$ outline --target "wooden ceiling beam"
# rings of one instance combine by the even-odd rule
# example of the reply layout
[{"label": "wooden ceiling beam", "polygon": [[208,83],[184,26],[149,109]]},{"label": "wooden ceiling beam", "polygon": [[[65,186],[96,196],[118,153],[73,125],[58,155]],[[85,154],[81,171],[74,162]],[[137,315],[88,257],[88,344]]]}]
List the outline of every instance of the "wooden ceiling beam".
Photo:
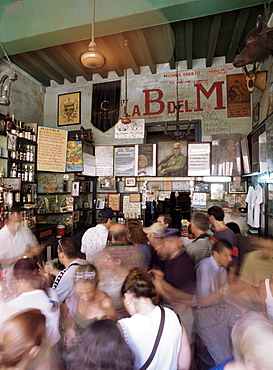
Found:
[{"label": "wooden ceiling beam", "polygon": [[67,71],[54,61],[52,58],[50,51],[48,49],[46,52],[42,50],[37,50],[36,53],[40,58],[46,62],[53,68],[62,76],[67,79],[70,83],[72,83],[76,82],[76,80],[75,76],[71,76],[71,75],[67,73]]},{"label": "wooden ceiling beam", "polygon": [[214,56],[218,38],[221,24],[222,16],[222,14],[217,14],[212,17],[212,21],[211,21],[209,37],[207,47],[206,66],[207,67],[211,67],[212,65],[213,58]]},{"label": "wooden ceiling beam", "polygon": [[32,65],[37,69],[41,71],[41,73],[48,77],[50,79],[55,81],[59,84],[63,84],[64,80],[63,76],[62,76],[51,68],[46,62],[46,64],[42,63],[40,59],[37,56],[36,52],[31,52],[27,53],[23,53],[22,56],[24,60],[25,58],[26,63],[30,63]]},{"label": "wooden ceiling beam", "polygon": [[226,61],[227,63],[231,63],[234,59],[238,48],[239,43],[241,38],[248,18],[250,13],[250,8],[248,8],[240,10],[237,18],[236,23],[232,37],[229,46],[226,56]]},{"label": "wooden ceiling beam", "polygon": [[186,46],[187,64],[187,69],[192,69],[193,67],[193,22],[192,20],[188,20],[187,22],[186,20]]},{"label": "wooden ceiling beam", "polygon": [[45,86],[50,86],[50,80],[48,77],[41,73],[41,70],[36,68],[32,65],[31,64],[26,62],[27,61],[23,58],[23,54],[17,54],[19,55],[11,56],[10,58],[13,63],[26,72],[31,76],[37,80]]},{"label": "wooden ceiling beam", "polygon": [[151,54],[149,45],[148,44],[147,40],[143,31],[144,30],[137,30],[136,33],[141,45],[140,47],[142,52],[145,53],[146,59],[152,74],[156,74],[156,65]]},{"label": "wooden ceiling beam", "polygon": [[[122,52],[121,56],[122,55],[124,55],[124,57],[123,59],[125,63],[125,48],[124,44],[125,40],[128,40],[127,53],[127,62],[128,68],[126,69],[131,68],[133,71],[135,75],[140,74],[140,68],[139,64],[135,59],[130,49],[131,48],[130,41],[130,37],[125,37],[128,35],[124,34],[119,34],[114,36]],[[124,63],[124,67],[125,69],[125,65]]]},{"label": "wooden ceiling beam", "polygon": [[120,61],[120,53],[117,52],[116,48],[112,48],[115,44],[115,40],[111,37],[113,36],[108,36],[106,37],[98,38],[96,41],[98,47],[98,51],[101,51],[103,55],[104,55],[106,59],[105,68],[103,68],[109,71],[115,71],[118,76],[121,77],[124,75],[124,69],[121,62]]},{"label": "wooden ceiling beam", "polygon": [[80,57],[83,52],[88,51],[88,49],[83,51],[81,44],[77,43],[62,45],[61,50],[61,55],[65,54],[64,55],[65,59],[69,62],[69,64],[73,66],[75,76],[82,76],[88,81],[92,80],[92,75],[93,73],[97,73],[97,71],[90,69],[87,68],[82,65],[80,61]]}]

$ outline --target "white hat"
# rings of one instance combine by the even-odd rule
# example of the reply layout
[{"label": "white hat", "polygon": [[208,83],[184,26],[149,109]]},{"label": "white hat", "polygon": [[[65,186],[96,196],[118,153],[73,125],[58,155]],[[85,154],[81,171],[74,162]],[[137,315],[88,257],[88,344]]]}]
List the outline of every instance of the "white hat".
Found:
[{"label": "white hat", "polygon": [[155,234],[155,237],[162,237],[164,233],[165,227],[164,225],[158,222],[156,222],[149,227],[143,228],[144,233],[148,234],[151,233]]}]

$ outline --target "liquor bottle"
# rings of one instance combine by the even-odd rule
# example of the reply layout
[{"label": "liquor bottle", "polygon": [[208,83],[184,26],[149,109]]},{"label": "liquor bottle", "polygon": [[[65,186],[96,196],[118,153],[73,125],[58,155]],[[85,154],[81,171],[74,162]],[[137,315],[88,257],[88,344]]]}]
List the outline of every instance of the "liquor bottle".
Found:
[{"label": "liquor bottle", "polygon": [[20,145],[20,151],[19,149],[20,155],[20,159],[19,157],[20,161],[23,161],[24,156],[23,145]]},{"label": "liquor bottle", "polygon": [[23,147],[23,161],[26,161],[27,155],[26,147]]},{"label": "liquor bottle", "polygon": [[12,124],[11,133],[14,135],[16,135],[16,128],[14,115],[12,115],[12,120],[11,118]]},{"label": "liquor bottle", "polygon": [[27,191],[27,202],[32,202],[32,190],[30,185],[29,184]]},{"label": "liquor bottle", "polygon": [[30,148],[30,157],[29,161],[32,162],[34,162],[34,149],[31,145]]},{"label": "liquor bottle", "polygon": [[7,130],[10,134],[11,133],[12,127],[12,121],[10,115],[10,111],[7,111],[6,114],[6,118],[5,116],[4,120],[6,123],[6,132]]},{"label": "liquor bottle", "polygon": [[27,195],[25,187],[23,190],[22,199],[23,203],[26,203],[27,199]]},{"label": "liquor bottle", "polygon": [[17,177],[17,167],[15,162],[13,162],[10,170],[10,177],[15,178]]},{"label": "liquor bottle", "polygon": [[34,175],[33,166],[30,166],[28,172],[28,180],[29,182],[33,182],[34,180]]},{"label": "liquor bottle", "polygon": [[29,177],[28,174],[29,176],[28,172],[28,168],[26,164],[25,167],[25,172],[24,170],[25,177],[24,181],[27,182],[29,181]]},{"label": "liquor bottle", "polygon": [[32,141],[35,142],[36,142],[36,136],[34,128],[32,128],[32,136],[31,134],[32,138]]},{"label": "liquor bottle", "polygon": [[22,128],[22,123],[23,122],[19,121],[19,137],[22,138],[24,137],[23,129]]},{"label": "liquor bottle", "polygon": [[17,166],[17,178],[22,178],[22,168],[20,162]]},{"label": "liquor bottle", "polygon": [[29,162],[30,160],[30,147],[31,146],[27,145],[26,154],[26,161]]},{"label": "liquor bottle", "polygon": [[1,186],[4,182],[4,170],[2,166],[0,169],[0,184]]},{"label": "liquor bottle", "polygon": [[20,192],[16,192],[15,195],[15,202],[18,203],[20,202]]},{"label": "liquor bottle", "polygon": [[30,140],[31,140],[31,129],[28,127],[27,135],[27,139]]}]

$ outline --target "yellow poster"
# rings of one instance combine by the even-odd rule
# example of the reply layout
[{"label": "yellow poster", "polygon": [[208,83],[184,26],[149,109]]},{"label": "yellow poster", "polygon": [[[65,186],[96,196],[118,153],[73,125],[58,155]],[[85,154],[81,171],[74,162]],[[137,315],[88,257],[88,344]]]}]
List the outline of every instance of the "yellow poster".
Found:
[{"label": "yellow poster", "polygon": [[38,137],[37,160],[37,170],[40,171],[65,172],[66,162],[67,135],[67,131],[61,130],[45,127],[38,127]]}]

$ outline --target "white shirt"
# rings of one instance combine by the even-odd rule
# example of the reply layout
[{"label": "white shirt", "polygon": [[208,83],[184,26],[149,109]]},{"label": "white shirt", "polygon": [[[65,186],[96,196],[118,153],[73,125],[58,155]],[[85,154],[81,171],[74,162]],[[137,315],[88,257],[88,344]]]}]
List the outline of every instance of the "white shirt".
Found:
[{"label": "white shirt", "polygon": [[264,201],[264,194],[262,186],[259,183],[254,189],[251,185],[249,188],[248,193],[246,199],[247,204],[248,202],[248,223],[251,227],[255,227],[256,228],[260,227],[260,206]]},{"label": "white shirt", "polygon": [[[6,224],[0,231],[0,260],[10,259],[21,256],[28,251],[29,247],[35,247],[38,243],[36,237],[32,234],[31,230],[22,226],[19,229],[14,236],[11,232]],[[11,264],[2,265],[4,269],[8,269],[7,282],[11,280],[13,269],[15,262]]]},{"label": "white shirt", "polygon": [[106,247],[108,235],[108,228],[102,224],[99,224],[94,227],[88,229],[84,234],[82,238],[81,252],[86,254],[86,260],[89,262],[93,262],[95,255]]},{"label": "white shirt", "polygon": [[[50,340],[50,343],[52,346],[57,343],[60,338],[59,329],[59,315],[60,313],[59,308],[54,309],[53,304],[51,300],[43,290],[38,289],[33,291],[27,292],[21,294],[16,298],[6,304],[11,307],[17,307],[22,309],[35,308],[40,310],[44,314],[46,318],[47,336]],[[53,300],[58,302],[57,294],[52,294]]]},{"label": "white shirt", "polygon": [[[135,355],[135,366],[138,370],[144,364],[151,354],[159,328],[161,316],[160,308],[158,306],[148,315],[146,316],[135,313],[131,318],[124,318],[118,321],[122,328],[124,333],[125,340],[134,353]],[[165,307],[165,322],[161,338],[155,355],[151,363],[147,369],[150,370],[177,370],[178,358],[180,346],[182,331],[179,321],[175,313],[170,309]]]}]

